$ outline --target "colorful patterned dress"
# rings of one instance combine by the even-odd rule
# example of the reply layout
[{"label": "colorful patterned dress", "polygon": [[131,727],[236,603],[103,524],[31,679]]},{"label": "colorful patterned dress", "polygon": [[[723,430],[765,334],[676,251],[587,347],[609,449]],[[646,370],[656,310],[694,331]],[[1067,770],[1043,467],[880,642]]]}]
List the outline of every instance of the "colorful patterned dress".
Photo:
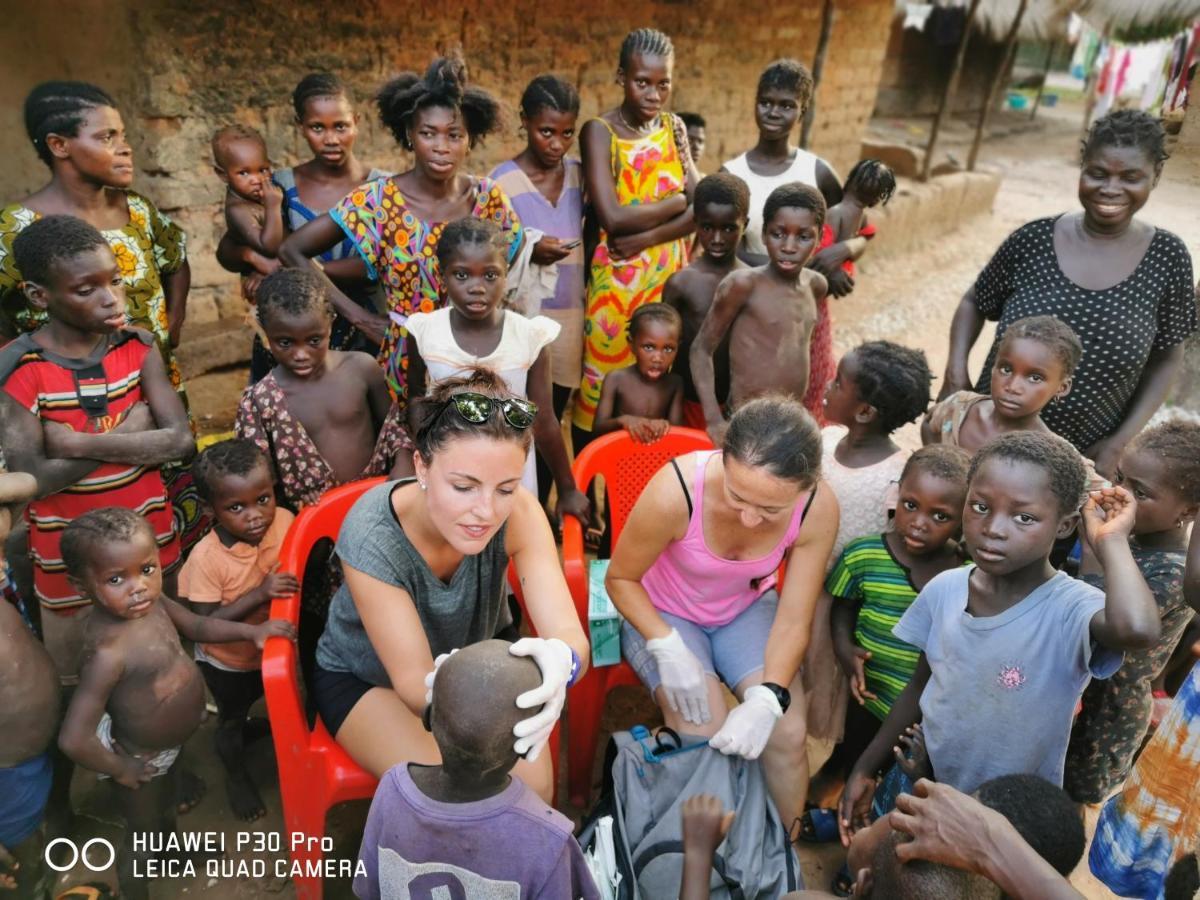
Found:
[{"label": "colorful patterned dress", "polygon": [[[403,407],[406,403],[406,317],[417,311],[430,312],[445,305],[436,253],[437,242],[447,222],[424,222],[409,209],[393,178],[385,178],[359,187],[329,211],[330,216],[345,232],[366,264],[371,277],[380,281],[385,293],[391,324],[379,353],[392,397]],[[497,184],[489,178],[479,177],[476,184],[476,197],[471,216],[492,220],[509,239],[509,263],[515,257],[523,238],[522,225],[508,198]]]},{"label": "colorful patterned dress", "polygon": [[[294,232],[328,211],[309,208],[300,197],[293,168],[288,167],[273,172],[272,181],[283,191],[283,204],[282,211],[288,231]],[[329,346],[333,350],[356,350],[373,353],[378,349],[339,314],[335,313]],[[276,362],[256,329],[252,346],[250,382],[255,384],[274,367]],[[369,282],[342,289],[348,298],[369,311],[374,312],[377,284]],[[356,251],[353,242],[347,237],[340,242],[314,258],[321,263],[336,261],[354,255]],[[372,168],[367,177],[367,182],[390,176],[391,172]]]},{"label": "colorful patterned dress", "polygon": [[[236,437],[252,440],[271,461],[285,505],[296,512],[303,506],[315,504],[326,491],[341,484],[299,419],[288,409],[286,396],[271,372],[261,380],[246,388],[239,404],[235,424]],[[394,403],[381,427],[371,458],[358,478],[367,478],[387,474],[401,452],[411,452],[412,446],[401,423],[398,408]]]},{"label": "colorful patterned dress", "polygon": [[[1131,546],[1136,563],[1158,606],[1161,628],[1159,640],[1150,648],[1126,651],[1121,668],[1111,678],[1092,680],[1084,691],[1081,710],[1075,720],[1068,748],[1063,787],[1077,803],[1099,803],[1124,782],[1151,722],[1152,706],[1152,682],[1162,673],[1194,615],[1182,594],[1186,555],[1183,551],[1149,550],[1139,547],[1135,539]],[[1085,575],[1082,579],[1103,589],[1105,579],[1097,575]]]},{"label": "colorful patterned dress", "polygon": [[1198,661],[1178,691],[1170,710],[1142,751],[1122,791],[1107,802],[1101,811],[1088,859],[1091,872],[1120,897],[1162,898],[1165,878],[1176,860],[1195,849],[1200,827],[1200,699],[1200,665]]},{"label": "colorful patterned dress", "polygon": [[[632,364],[632,354],[627,341],[626,325],[635,310],[646,303],[661,302],[662,288],[669,277],[687,264],[687,242],[681,238],[654,246],[629,259],[614,259],[610,256],[605,233],[602,229],[591,261],[584,329],[583,377],[573,416],[575,426],[590,432],[605,374]],[[675,141],[671,117],[664,115],[661,127],[647,136],[631,139],[619,138],[605,120],[599,119],[610,132],[611,161],[617,199],[623,205],[655,202],[684,191],[686,185],[684,167]]]},{"label": "colorful patterned dress", "polygon": [[[153,339],[143,332],[122,329],[114,333],[88,358],[69,359],[39,346],[28,333],[9,343],[0,353],[0,383],[7,394],[41,420],[55,422],[79,432],[107,433],[121,423],[134,405],[145,400],[141,384],[141,370]],[[69,582],[59,548],[65,526],[86,512],[103,506],[118,506],[133,510],[146,518],[153,529],[164,571],[171,571],[179,561],[180,547],[160,468],[118,463],[102,463],[78,483],[29,504],[26,514],[29,525],[30,558],[34,566],[34,590],[43,608],[65,614],[89,604]]]}]

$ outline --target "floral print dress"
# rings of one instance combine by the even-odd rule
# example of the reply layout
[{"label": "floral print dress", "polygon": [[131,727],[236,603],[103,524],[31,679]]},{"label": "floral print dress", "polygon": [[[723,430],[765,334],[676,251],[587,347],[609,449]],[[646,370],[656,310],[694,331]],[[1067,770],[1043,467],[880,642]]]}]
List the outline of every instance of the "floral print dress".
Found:
[{"label": "floral print dress", "polygon": [[[329,210],[330,217],[342,228],[367,266],[372,279],[378,279],[384,289],[390,320],[390,327],[379,353],[391,394],[402,407],[406,405],[407,336],[406,319],[415,312],[430,312],[445,306],[435,248],[447,222],[425,222],[412,211],[392,178],[384,178],[358,188]],[[479,177],[476,181],[473,217],[493,221],[509,240],[508,262],[512,262],[522,242],[523,227],[511,203],[501,188],[491,178]]]},{"label": "floral print dress", "polygon": [[[341,483],[299,420],[288,409],[287,400],[273,373],[269,373],[262,380],[244,390],[238,409],[235,425],[236,436],[254,441],[272,463],[284,505],[297,512],[302,506],[315,504],[325,492]],[[394,403],[381,428],[371,457],[358,479],[387,474],[400,454],[411,451],[412,445],[401,423],[398,407]]]}]

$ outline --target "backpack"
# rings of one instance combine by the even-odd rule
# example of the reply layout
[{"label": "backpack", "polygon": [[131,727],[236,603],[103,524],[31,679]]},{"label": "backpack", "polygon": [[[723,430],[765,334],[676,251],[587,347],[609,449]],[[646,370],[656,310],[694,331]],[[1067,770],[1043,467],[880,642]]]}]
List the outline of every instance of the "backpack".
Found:
[{"label": "backpack", "polygon": [[655,735],[641,725],[612,735],[605,759],[605,783],[600,800],[585,820],[578,840],[585,850],[596,853],[600,820],[611,817],[617,869],[621,877],[615,893],[616,900],[660,900],[678,896],[683,872],[682,803],[692,795],[706,793],[719,797],[725,809],[737,811],[730,830],[714,854],[709,889],[714,900],[774,900],[790,890],[803,889],[798,858],[770,797],[759,762],[722,754],[708,746],[706,739],[688,739],[687,744],[671,729],[663,728]]}]

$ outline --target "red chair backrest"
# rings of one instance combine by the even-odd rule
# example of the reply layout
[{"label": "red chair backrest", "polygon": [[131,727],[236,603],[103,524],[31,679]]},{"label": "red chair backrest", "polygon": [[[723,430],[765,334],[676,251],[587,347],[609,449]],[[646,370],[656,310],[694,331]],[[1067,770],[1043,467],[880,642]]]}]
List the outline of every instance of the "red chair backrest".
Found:
[{"label": "red chair backrest", "polygon": [[[302,508],[289,529],[280,552],[279,569],[302,578],[307,561],[315,545],[326,538],[336,543],[342,523],[354,503],[369,489],[383,482],[384,478],[380,477],[347,484],[328,491],[316,505]],[[307,743],[308,729],[295,672],[297,649],[294,643],[279,638],[267,641],[263,654],[264,683],[269,702],[274,701],[269,710],[277,744],[281,741]],[[299,593],[289,597],[272,600],[270,617],[285,619],[299,628],[300,597]]]},{"label": "red chair backrest", "polygon": [[625,430],[614,432],[594,440],[578,456],[573,467],[576,484],[583,491],[597,475],[604,478],[612,526],[611,542],[614,548],[626,520],[647,483],[670,460],[694,451],[712,449],[712,442],[704,431],[682,427],[672,427],[664,437],[650,445],[634,441]]}]

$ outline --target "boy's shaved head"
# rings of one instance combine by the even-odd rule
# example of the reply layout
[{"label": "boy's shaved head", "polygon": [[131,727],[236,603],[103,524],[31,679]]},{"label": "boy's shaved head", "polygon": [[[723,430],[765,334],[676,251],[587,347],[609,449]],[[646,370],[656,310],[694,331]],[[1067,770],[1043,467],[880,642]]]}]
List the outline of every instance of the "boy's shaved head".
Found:
[{"label": "boy's shaved head", "polygon": [[901,863],[894,852],[897,844],[908,838],[893,830],[876,848],[871,865],[872,883],[871,900],[999,900],[1002,892],[997,885],[983,877],[970,872],[923,860]]},{"label": "boy's shaved head", "polygon": [[514,656],[509,652],[510,643],[499,640],[487,640],[462,648],[441,665],[434,680],[431,727],[445,764],[452,767],[468,766],[477,771],[509,770],[516,762],[513,729],[517,723],[536,713],[537,709],[520,709],[515,705],[518,696],[541,685],[541,670],[531,658]]}]

